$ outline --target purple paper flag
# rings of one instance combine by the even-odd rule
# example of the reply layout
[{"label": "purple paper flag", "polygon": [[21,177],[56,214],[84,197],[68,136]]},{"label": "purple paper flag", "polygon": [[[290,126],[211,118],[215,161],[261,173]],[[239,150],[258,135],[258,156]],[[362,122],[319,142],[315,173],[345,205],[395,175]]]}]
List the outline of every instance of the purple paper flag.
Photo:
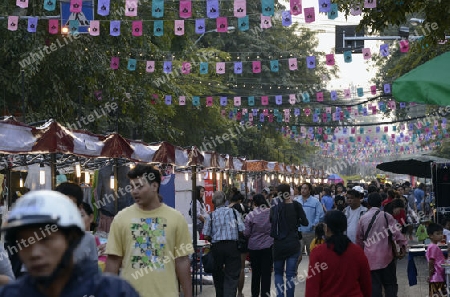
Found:
[{"label": "purple paper flag", "polygon": [[170,95],[166,95],[165,98],[165,104],[167,105],[171,105],[172,103],[172,96]]},{"label": "purple paper flag", "polygon": [[243,66],[242,62],[234,62],[234,73],[237,74],[242,74],[243,70]]},{"label": "purple paper flag", "polygon": [[82,9],[82,0],[70,0],[70,6],[69,11],[72,13],[81,13]]},{"label": "purple paper flag", "polygon": [[218,17],[216,20],[216,31],[220,33],[224,33],[228,32],[228,21],[227,17]]},{"label": "purple paper flag", "polygon": [[206,5],[207,13],[207,17],[210,18],[214,19],[220,16],[219,7],[219,1],[217,0],[207,0],[207,7]]},{"label": "purple paper flag", "polygon": [[377,4],[376,6],[376,0],[364,0],[364,8],[376,8]]},{"label": "purple paper flag", "polygon": [[120,36],[120,29],[121,21],[110,21],[110,35],[113,36]]},{"label": "purple paper flag", "polygon": [[196,19],[195,24],[195,33],[197,34],[201,34],[205,33],[205,27],[206,27],[205,23],[205,19]]},{"label": "purple paper flag", "polygon": [[228,102],[227,97],[220,97],[220,105],[222,106],[226,106],[227,104],[227,100]]},{"label": "purple paper flag", "polygon": [[362,15],[361,14],[362,12],[360,6],[356,5],[352,7],[350,11],[350,14],[354,16]]},{"label": "purple paper flag", "polygon": [[282,26],[286,26],[285,27],[292,25],[292,19],[291,12],[289,11],[283,11],[282,14]]},{"label": "purple paper flag", "polygon": [[380,54],[384,57],[390,56],[389,55],[389,45],[387,44],[384,44],[380,45]]},{"label": "purple paper flag", "polygon": [[171,73],[172,71],[172,61],[164,61],[163,70],[164,73]]},{"label": "purple paper flag", "polygon": [[384,87],[384,93],[386,94],[390,94],[391,92],[391,88],[390,84],[385,84]]},{"label": "purple paper flag", "polygon": [[261,15],[261,26],[260,24],[261,29],[267,29],[272,27],[271,16],[267,16]]},{"label": "purple paper flag", "polygon": [[294,111],[294,115],[296,116],[300,116],[301,112],[299,108],[295,108]]},{"label": "purple paper flag", "polygon": [[314,7],[309,7],[311,8],[304,8],[305,22],[307,23],[311,23],[315,21],[315,11]]},{"label": "purple paper flag", "polygon": [[111,59],[110,68],[114,70],[117,70],[119,67],[119,57],[112,57]]},{"label": "purple paper flag", "polygon": [[182,74],[189,74],[191,71],[191,63],[189,62],[183,62],[182,65]]},{"label": "purple paper flag", "polygon": [[319,0],[319,12],[326,13],[330,12],[331,8],[331,0]]},{"label": "purple paper flag", "polygon": [[252,64],[252,69],[253,73],[261,73],[261,61],[253,61]]},{"label": "purple paper flag", "polygon": [[192,1],[190,0],[180,0],[179,7],[179,14],[181,18],[188,18],[192,17]]},{"label": "purple paper flag", "polygon": [[290,10],[292,15],[298,15],[302,13],[302,0],[290,0]]},{"label": "purple paper flag", "polygon": [[315,56],[308,56],[306,59],[307,68],[310,69],[314,69],[316,66],[316,60]]},{"label": "purple paper flag", "polygon": [[337,100],[337,91],[332,91],[330,92],[331,98],[332,102],[333,101]]},{"label": "purple paper flag", "polygon": [[275,98],[276,105],[281,105],[282,103],[282,95],[276,95]]},{"label": "purple paper flag", "polygon": [[108,16],[110,12],[110,0],[99,0],[98,3],[97,14],[101,15],[102,16]]},{"label": "purple paper flag", "polygon": [[234,3],[234,16],[238,18],[240,18],[246,16],[246,0],[235,0]]},{"label": "purple paper flag", "polygon": [[30,17],[28,20],[28,24],[27,31],[31,33],[35,33],[37,29],[38,18],[36,17]]},{"label": "purple paper flag", "polygon": [[[138,36],[142,36],[142,30],[143,24],[142,20],[137,20],[132,22],[132,35],[137,37]],[[91,22],[92,24],[92,21]]]}]

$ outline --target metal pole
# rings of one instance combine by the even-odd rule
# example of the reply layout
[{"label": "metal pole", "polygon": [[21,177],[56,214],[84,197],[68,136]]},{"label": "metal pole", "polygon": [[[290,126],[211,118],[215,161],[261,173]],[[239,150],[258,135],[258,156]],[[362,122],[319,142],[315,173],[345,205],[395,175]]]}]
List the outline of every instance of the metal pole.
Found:
[{"label": "metal pole", "polygon": [[81,86],[78,86],[78,118],[80,118],[82,113],[81,110],[81,105],[82,107],[81,100]]},{"label": "metal pole", "polygon": [[217,189],[217,185],[216,170],[218,169],[214,168],[212,169],[212,173],[213,177],[212,175],[213,187],[213,191],[214,193]]},{"label": "metal pole", "polygon": [[244,184],[245,195],[245,199],[247,202],[248,196],[248,190],[247,186],[248,182],[248,175],[246,171],[244,171],[244,178],[245,186]]},{"label": "metal pole", "polygon": [[56,187],[56,155],[55,153],[51,153],[50,155],[50,159],[51,177],[51,188],[54,190]]},{"label": "metal pole", "polygon": [[118,187],[118,160],[116,157],[114,160],[113,170],[114,168],[114,181],[115,179],[114,186],[114,191],[115,201],[114,199],[115,214],[119,213],[118,212],[118,193],[117,195]]},{"label": "metal pole", "polygon": [[24,84],[24,70],[21,70],[22,91],[22,122],[25,123],[26,123],[26,112],[25,101]]},{"label": "metal pole", "polygon": [[198,273],[197,268],[197,226],[196,221],[197,223],[197,207],[196,203],[197,201],[196,197],[197,175],[196,164],[191,167],[192,193],[191,200],[192,212],[191,210],[192,216],[192,235],[194,250],[193,268],[192,279],[192,292],[193,296],[197,296],[197,277]]}]

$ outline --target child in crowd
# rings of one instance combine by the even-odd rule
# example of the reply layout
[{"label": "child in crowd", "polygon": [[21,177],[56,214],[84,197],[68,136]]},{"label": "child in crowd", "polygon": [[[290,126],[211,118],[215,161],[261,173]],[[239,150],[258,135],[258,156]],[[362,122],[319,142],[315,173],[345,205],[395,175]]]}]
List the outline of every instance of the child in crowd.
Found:
[{"label": "child in crowd", "polygon": [[323,223],[319,223],[315,228],[315,237],[311,242],[310,247],[310,251],[314,250],[312,249],[314,248],[320,244],[324,243],[325,232]]},{"label": "child in crowd", "polygon": [[448,244],[450,241],[450,218],[446,217],[442,220],[442,223],[441,223],[444,229],[443,230],[443,235],[446,236],[446,243]]},{"label": "child in crowd", "polygon": [[428,245],[426,253],[426,257],[429,264],[429,296],[447,296],[445,277],[445,269],[441,265],[445,263],[445,257],[438,245],[443,237],[443,227],[436,223],[429,223],[427,230],[428,235],[432,243]]}]

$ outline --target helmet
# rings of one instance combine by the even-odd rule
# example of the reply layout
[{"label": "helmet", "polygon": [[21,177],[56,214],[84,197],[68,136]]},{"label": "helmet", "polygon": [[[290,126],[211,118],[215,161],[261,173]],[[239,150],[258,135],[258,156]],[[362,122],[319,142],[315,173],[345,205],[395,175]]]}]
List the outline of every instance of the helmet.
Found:
[{"label": "helmet", "polygon": [[356,186],[352,188],[354,190],[360,193],[360,194],[364,194],[364,188],[360,186]]},{"label": "helmet", "polygon": [[80,232],[80,234],[84,232],[84,224],[79,211],[71,199],[59,192],[47,190],[41,190],[37,191],[32,191],[19,198],[8,215],[7,221],[3,225],[1,231],[6,233],[4,238],[7,239],[19,228],[31,225],[54,224],[60,228],[73,228]]}]

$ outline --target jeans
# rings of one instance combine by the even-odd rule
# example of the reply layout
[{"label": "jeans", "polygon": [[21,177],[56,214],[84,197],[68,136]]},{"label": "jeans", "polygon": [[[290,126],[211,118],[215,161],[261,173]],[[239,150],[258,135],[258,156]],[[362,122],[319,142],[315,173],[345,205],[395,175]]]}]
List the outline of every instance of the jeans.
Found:
[{"label": "jeans", "polygon": [[251,289],[252,297],[260,297],[258,296],[266,297],[270,296],[270,292],[272,268],[273,262],[272,252],[272,248],[267,248],[260,250],[249,250],[250,259],[252,271]]},{"label": "jeans", "polygon": [[384,297],[396,297],[398,292],[398,287],[396,273],[396,261],[395,259],[385,268],[371,271],[372,285],[372,297],[382,297],[383,295],[382,291],[384,286]]},{"label": "jeans", "polygon": [[[300,255],[300,250],[294,254],[282,260],[278,260],[274,261],[275,286],[275,289],[277,293],[277,297],[294,297],[295,287],[296,274],[297,270],[297,262]],[[286,271],[286,285],[284,279],[284,275]],[[284,294],[286,290],[286,295]]]}]

